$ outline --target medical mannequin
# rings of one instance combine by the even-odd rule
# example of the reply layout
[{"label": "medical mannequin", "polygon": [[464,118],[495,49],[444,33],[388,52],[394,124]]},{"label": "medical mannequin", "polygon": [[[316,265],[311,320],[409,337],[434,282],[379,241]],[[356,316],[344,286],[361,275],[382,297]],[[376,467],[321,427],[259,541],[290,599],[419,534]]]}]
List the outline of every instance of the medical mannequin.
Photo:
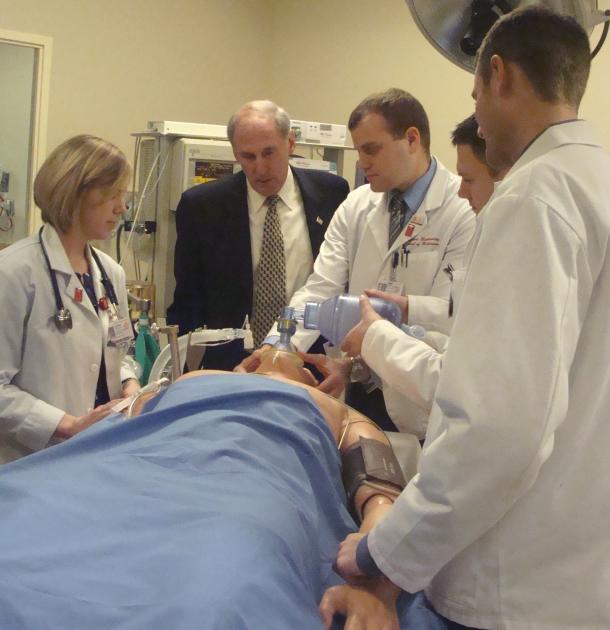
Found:
[{"label": "medical mannequin", "polygon": [[[270,347],[263,355],[256,374],[295,385],[307,390],[327,422],[342,454],[347,452],[363,437],[387,444],[387,439],[379,428],[364,416],[316,388],[317,383],[311,373],[304,367],[301,359],[294,353]],[[395,610],[395,601],[400,591],[388,579],[365,579],[357,585],[342,585],[328,589],[319,607],[326,627],[330,628],[334,612],[342,612],[348,619],[352,616],[361,620],[364,628],[399,628]],[[386,491],[377,491],[363,484],[356,490],[354,505],[361,517],[360,532],[365,534],[382,519],[393,503],[395,492],[389,485]],[[234,374],[216,370],[198,370],[183,375],[177,381],[214,374]],[[139,415],[148,401],[155,397],[155,393],[142,395],[133,408],[134,415]]]},{"label": "medical mannequin", "polygon": [[35,201],[42,211],[44,226],[40,231],[6,248],[0,256],[0,464],[41,449],[54,441],[68,438],[109,414],[114,400],[138,390],[135,375],[123,359],[131,334],[123,269],[107,255],[89,245],[90,240],[104,240],[110,236],[125,209],[123,195],[128,183],[130,168],[123,153],[114,145],[93,136],[82,135],[71,138],[56,148],[42,166],[34,182]]}]

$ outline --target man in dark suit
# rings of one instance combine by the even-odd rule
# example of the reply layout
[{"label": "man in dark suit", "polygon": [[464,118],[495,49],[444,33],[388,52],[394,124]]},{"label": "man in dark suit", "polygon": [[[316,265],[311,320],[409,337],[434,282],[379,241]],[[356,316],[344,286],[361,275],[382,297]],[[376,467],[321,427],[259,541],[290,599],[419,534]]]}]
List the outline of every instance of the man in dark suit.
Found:
[{"label": "man in dark suit", "polygon": [[[295,142],[288,114],[271,101],[253,101],[245,105],[230,118],[227,131],[235,157],[243,171],[221,180],[193,187],[183,193],[176,214],[177,238],[175,253],[175,270],[176,286],[173,302],[167,312],[167,323],[178,324],[181,335],[202,326],[210,328],[242,327],[247,314],[252,323],[255,345],[259,345],[293,292],[302,286],[311,272],[328,224],[335,210],[349,193],[349,186],[344,179],[325,172],[289,167],[289,156],[293,153]],[[240,341],[217,348],[207,348],[203,366],[210,368],[231,369],[245,357]]]}]

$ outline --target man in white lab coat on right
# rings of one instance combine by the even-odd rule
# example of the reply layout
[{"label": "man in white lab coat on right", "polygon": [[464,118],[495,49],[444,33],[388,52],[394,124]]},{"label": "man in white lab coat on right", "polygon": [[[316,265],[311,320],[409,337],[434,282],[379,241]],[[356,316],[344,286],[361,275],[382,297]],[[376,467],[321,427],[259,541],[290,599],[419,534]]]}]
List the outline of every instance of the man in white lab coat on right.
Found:
[{"label": "man in white lab coat on right", "polygon": [[[479,217],[473,242],[467,254],[465,281],[430,418],[418,474],[403,492],[384,520],[365,537],[353,534],[342,543],[337,559],[338,570],[348,579],[380,572],[401,588],[413,592],[423,589],[435,610],[457,624],[486,629],[610,629],[610,160],[593,128],[577,116],[589,73],[590,57],[588,35],[573,19],[533,6],[498,19],[481,46],[475,79],[476,118],[487,144],[487,161],[496,168],[511,167]],[[325,614],[350,607],[353,594],[347,587],[328,591],[321,606]],[[365,322],[376,318],[367,311]]]}]

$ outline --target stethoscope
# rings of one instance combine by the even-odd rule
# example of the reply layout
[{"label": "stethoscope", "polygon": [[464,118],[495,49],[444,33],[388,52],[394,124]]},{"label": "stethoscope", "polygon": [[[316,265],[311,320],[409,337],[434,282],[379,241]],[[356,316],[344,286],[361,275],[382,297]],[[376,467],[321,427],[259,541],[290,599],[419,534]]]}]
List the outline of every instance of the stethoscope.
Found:
[{"label": "stethoscope", "polygon": [[[42,234],[43,228],[41,227],[39,231],[39,241],[46,263],[49,272],[54,294],[56,306],[56,312],[53,318],[58,330],[63,333],[72,328],[73,324],[70,311],[65,307],[61,297],[58,284],[55,273],[50,264],[50,261],[42,239]],[[118,302],[113,285],[95,250],[90,248],[91,254],[99,270],[102,277],[101,281],[105,291],[106,295],[110,300],[115,309],[118,309]],[[99,306],[103,311],[108,308],[107,300],[100,297]]]}]

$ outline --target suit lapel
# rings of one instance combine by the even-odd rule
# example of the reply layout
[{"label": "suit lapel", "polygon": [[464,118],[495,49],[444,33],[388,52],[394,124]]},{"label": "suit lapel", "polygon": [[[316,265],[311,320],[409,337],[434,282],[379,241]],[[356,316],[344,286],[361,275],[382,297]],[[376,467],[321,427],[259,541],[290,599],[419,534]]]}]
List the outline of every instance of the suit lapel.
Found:
[{"label": "suit lapel", "polygon": [[248,296],[249,308],[247,312],[251,312],[253,296],[253,276],[251,244],[247,186],[244,172],[240,172],[235,175],[236,180],[233,185],[227,188],[225,215],[227,223],[226,228],[234,240],[235,254],[234,259],[229,263],[236,268],[237,273],[230,275],[240,278],[242,286],[238,288]]},{"label": "suit lapel", "polygon": [[380,258],[384,260],[388,253],[388,240],[389,224],[388,199],[388,193],[370,193],[374,196],[369,203],[374,206],[367,216],[367,225],[373,237],[379,251]]},{"label": "suit lapel", "polygon": [[319,212],[321,205],[320,190],[314,187],[304,171],[300,169],[291,168],[296,182],[299,188],[301,195],[309,234],[311,247],[315,257],[323,241],[325,232],[328,226],[324,215]]}]

